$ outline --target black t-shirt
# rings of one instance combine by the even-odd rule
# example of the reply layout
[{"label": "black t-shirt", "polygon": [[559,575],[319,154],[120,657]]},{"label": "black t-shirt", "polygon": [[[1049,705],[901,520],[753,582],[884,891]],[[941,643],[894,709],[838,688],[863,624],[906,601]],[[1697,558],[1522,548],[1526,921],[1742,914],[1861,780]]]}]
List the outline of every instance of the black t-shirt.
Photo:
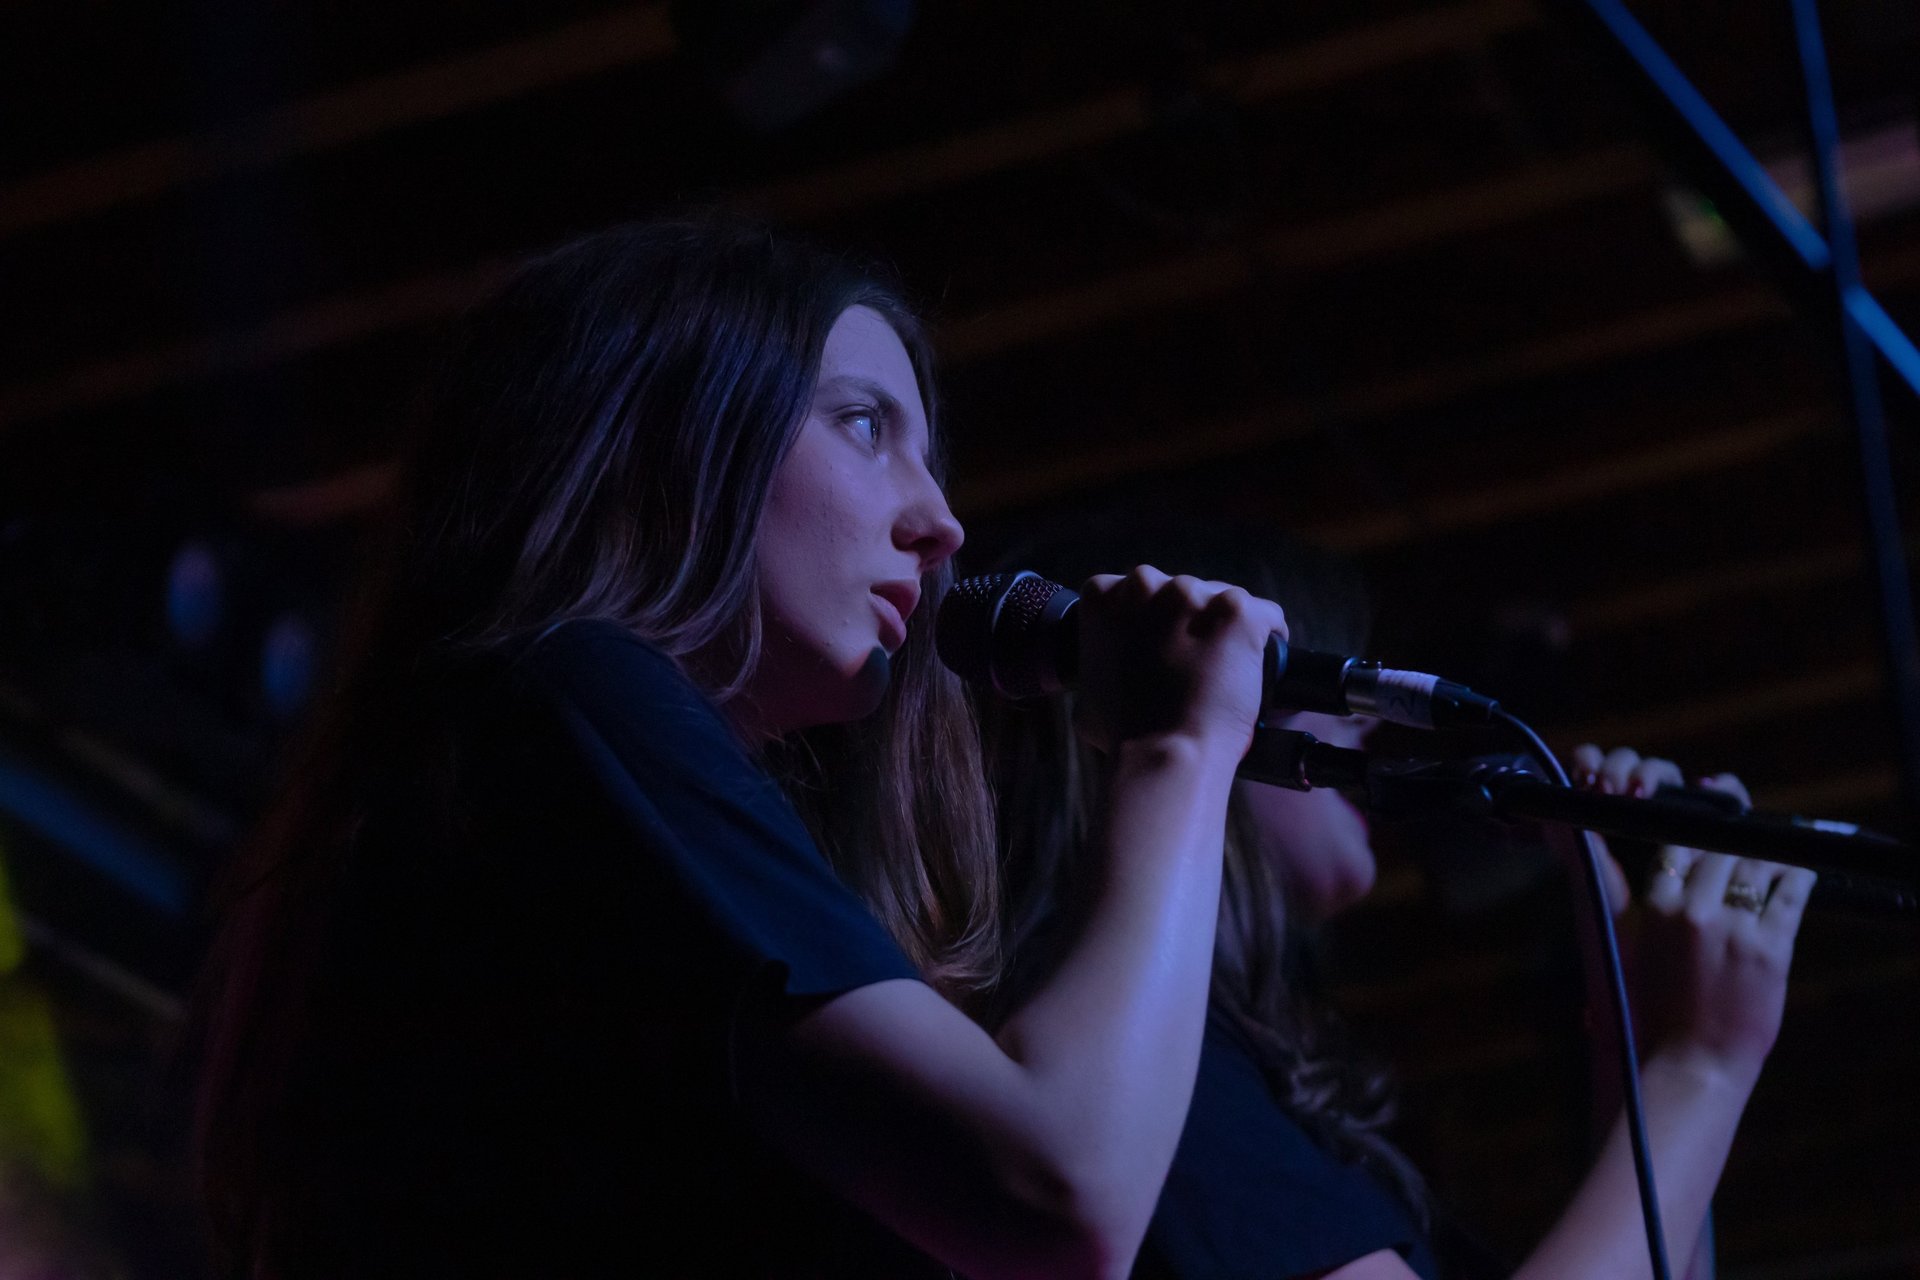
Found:
[{"label": "black t-shirt", "polygon": [[1209,1017],[1191,1108],[1136,1271],[1137,1277],[1176,1277],[1180,1280],[1274,1280],[1319,1274],[1383,1249],[1397,1250],[1419,1276],[1432,1280],[1437,1272],[1427,1242],[1403,1201],[1371,1170],[1336,1159],[1279,1107],[1246,1042],[1220,1016]]},{"label": "black t-shirt", "polygon": [[[278,1229],[283,1276],[946,1275],[875,1223],[821,1190],[762,1142],[731,1093],[730,1034],[740,1002],[764,983],[802,1002],[918,973],[864,904],[836,877],[772,779],[750,759],[711,704],[660,654],[612,623],[563,624],[509,660],[425,678],[423,740],[446,768],[388,782],[369,815],[342,893],[307,1042],[276,1143],[300,1179]],[[451,786],[426,788],[425,776],[451,776]]]}]

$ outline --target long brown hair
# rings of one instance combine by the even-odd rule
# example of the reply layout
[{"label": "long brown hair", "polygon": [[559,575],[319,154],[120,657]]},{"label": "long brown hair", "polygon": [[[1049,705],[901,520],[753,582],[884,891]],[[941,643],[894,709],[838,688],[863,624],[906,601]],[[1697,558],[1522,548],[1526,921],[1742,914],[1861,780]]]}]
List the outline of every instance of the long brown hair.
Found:
[{"label": "long brown hair", "polygon": [[[1423,1220],[1429,1207],[1424,1181],[1383,1131],[1395,1113],[1389,1074],[1359,1057],[1313,981],[1307,923],[1291,912],[1284,878],[1261,849],[1257,825],[1235,789],[1224,835],[1223,879],[1209,1002],[1249,1046],[1279,1106],[1338,1156],[1367,1164],[1384,1176]],[[1093,873],[1082,857],[1100,810],[1104,768],[1072,728],[1069,698],[1044,704],[990,706],[983,717],[1008,862],[1006,918],[1011,965],[1006,991],[1013,997],[1043,977],[1063,926]],[[1256,525],[1133,517],[1079,523],[1068,538],[1029,540],[1005,560],[1067,583],[1144,562],[1174,572],[1227,581],[1284,604],[1294,644],[1342,653],[1363,652],[1370,627],[1369,599],[1355,570],[1337,558]]]},{"label": "long brown hair", "polygon": [[[361,845],[370,792],[397,777],[426,792],[446,785],[451,768],[418,693],[450,666],[527,641],[570,619],[610,619],[672,657],[719,704],[739,694],[760,652],[761,624],[754,588],[756,535],[772,478],[804,419],[829,328],[853,305],[882,314],[906,345],[933,430],[936,422],[931,349],[914,314],[878,272],[735,217],[717,214],[606,230],[533,260],[461,322],[451,353],[417,409],[417,431],[395,504],[392,540],[342,685],[233,877],[232,900],[202,983],[203,1061],[197,1124],[203,1181],[218,1237],[244,1259],[259,1243],[260,1131],[293,1058],[335,888]],[[937,989],[963,1003],[991,983],[998,965],[996,848],[974,724],[963,690],[932,656],[931,618],[951,571],[929,575],[880,711],[856,728],[815,731],[770,758],[830,859]]]}]

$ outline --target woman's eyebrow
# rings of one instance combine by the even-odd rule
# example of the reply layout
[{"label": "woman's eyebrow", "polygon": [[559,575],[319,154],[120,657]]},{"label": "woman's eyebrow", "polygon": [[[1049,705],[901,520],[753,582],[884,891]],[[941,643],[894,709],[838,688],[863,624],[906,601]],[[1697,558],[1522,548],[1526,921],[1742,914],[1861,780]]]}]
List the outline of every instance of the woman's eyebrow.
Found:
[{"label": "woman's eyebrow", "polygon": [[876,406],[892,414],[897,414],[902,408],[898,400],[881,385],[869,379],[855,375],[840,375],[820,381],[816,394],[849,390],[857,392],[873,400]]}]

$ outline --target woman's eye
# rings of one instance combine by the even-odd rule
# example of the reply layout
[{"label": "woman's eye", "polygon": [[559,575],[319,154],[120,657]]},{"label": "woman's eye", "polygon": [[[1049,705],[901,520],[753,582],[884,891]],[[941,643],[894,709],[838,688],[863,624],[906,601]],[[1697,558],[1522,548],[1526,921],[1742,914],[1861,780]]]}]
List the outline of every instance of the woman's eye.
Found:
[{"label": "woman's eye", "polygon": [[844,414],[842,419],[855,433],[866,437],[870,444],[876,447],[880,444],[881,430],[879,415],[869,410],[852,410]]}]

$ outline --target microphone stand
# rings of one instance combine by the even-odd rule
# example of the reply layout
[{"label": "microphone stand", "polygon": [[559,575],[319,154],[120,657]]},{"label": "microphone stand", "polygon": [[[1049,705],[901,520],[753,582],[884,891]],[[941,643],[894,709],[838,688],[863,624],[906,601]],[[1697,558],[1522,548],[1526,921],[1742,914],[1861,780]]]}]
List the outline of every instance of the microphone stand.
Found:
[{"label": "microphone stand", "polygon": [[1914,850],[1899,840],[1843,824],[1745,809],[1724,794],[1691,788],[1665,788],[1649,799],[1577,791],[1546,780],[1508,760],[1399,759],[1327,744],[1302,731],[1260,728],[1239,772],[1242,777],[1296,790],[1331,787],[1346,793],[1368,810],[1390,816],[1445,814],[1502,819],[1531,819],[1620,836],[1763,859],[1812,869],[1820,875],[1816,893],[1829,903],[1913,917],[1920,912],[1920,885],[1913,876]]},{"label": "microphone stand", "polygon": [[1807,133],[1822,215],[1819,227],[1802,214],[1621,0],[1549,0],[1588,35],[1590,47],[1610,65],[1635,100],[1664,150],[1688,172],[1759,265],[1768,270],[1798,310],[1818,328],[1838,367],[1853,433],[1868,556],[1878,597],[1881,638],[1908,828],[1920,834],[1920,645],[1897,504],[1881,378],[1909,411],[1920,402],[1920,351],[1862,283],[1852,222],[1841,185],[1837,117],[1815,0],[1789,0],[1806,108]]}]

